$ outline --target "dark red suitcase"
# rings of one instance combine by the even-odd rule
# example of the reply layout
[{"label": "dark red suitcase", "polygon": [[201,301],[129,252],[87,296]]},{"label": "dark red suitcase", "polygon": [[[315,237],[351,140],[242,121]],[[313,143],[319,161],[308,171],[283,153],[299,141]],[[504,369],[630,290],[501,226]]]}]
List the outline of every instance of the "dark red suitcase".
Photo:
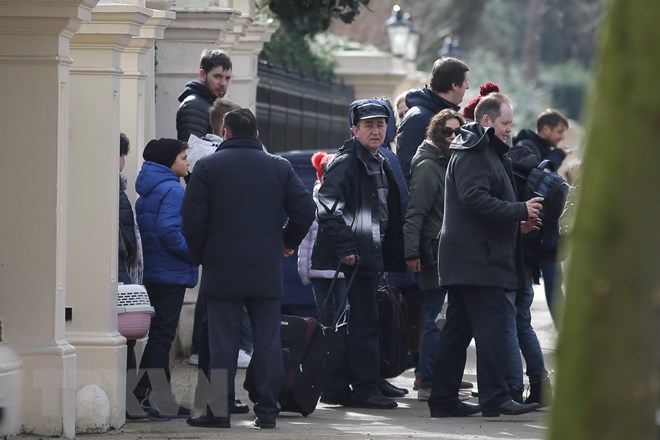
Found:
[{"label": "dark red suitcase", "polygon": [[[341,358],[344,345],[343,339],[337,331],[337,326],[343,315],[345,303],[339,308],[332,327],[325,327],[312,318],[286,315],[282,315],[281,326],[281,347],[285,374],[283,386],[279,396],[279,401],[282,411],[289,412],[296,412],[306,416],[312,413],[315,409],[323,389],[335,368],[337,360]],[[254,373],[250,365],[247,370],[244,385],[252,402],[256,402],[258,398],[254,381]],[[350,289],[357,270],[355,270],[349,281],[346,291]],[[340,271],[339,267],[329,290],[331,291]]]}]

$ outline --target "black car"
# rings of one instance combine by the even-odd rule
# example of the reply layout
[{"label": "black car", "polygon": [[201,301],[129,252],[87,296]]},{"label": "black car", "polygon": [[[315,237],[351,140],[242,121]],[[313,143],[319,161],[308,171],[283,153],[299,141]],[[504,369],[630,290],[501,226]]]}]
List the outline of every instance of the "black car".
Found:
[{"label": "black car", "polygon": [[[284,314],[300,316],[317,317],[315,299],[311,285],[305,286],[302,283],[298,274],[297,263],[297,250],[291,257],[284,259],[283,266],[284,297],[282,301],[282,313]],[[298,150],[294,151],[282,152],[277,154],[286,159],[292,164],[294,170],[311,194],[316,180],[316,171],[311,162],[312,155],[319,150]]]}]

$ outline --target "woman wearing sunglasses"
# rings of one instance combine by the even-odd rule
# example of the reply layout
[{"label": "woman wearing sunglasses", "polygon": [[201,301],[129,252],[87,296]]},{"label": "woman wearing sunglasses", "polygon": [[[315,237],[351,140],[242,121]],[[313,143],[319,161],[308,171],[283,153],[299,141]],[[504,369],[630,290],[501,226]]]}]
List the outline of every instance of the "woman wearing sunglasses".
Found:
[{"label": "woman wearing sunglasses", "polygon": [[[435,360],[435,355],[441,332],[435,324],[435,319],[441,309],[447,292],[438,285],[437,258],[437,244],[444,216],[444,204],[445,176],[450,156],[449,146],[456,136],[460,134],[460,128],[465,122],[464,118],[454,110],[445,109],[435,115],[428,126],[425,140],[419,147],[411,163],[410,201],[407,209],[404,227],[405,255],[408,267],[414,272],[419,273],[418,284],[425,293],[425,317],[416,382],[418,386],[418,400],[427,400],[430,394]],[[473,387],[469,382],[462,382],[462,388]]]}]

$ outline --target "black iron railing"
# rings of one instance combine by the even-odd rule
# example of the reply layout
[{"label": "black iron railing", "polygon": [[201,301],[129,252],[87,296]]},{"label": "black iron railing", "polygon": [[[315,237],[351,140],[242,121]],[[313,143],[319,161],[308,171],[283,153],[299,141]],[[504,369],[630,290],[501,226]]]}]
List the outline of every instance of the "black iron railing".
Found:
[{"label": "black iron railing", "polygon": [[349,104],[354,98],[353,87],[325,80],[319,80],[260,62],[258,69],[259,82],[257,89],[257,121],[262,141],[271,153],[296,150],[335,150],[350,136],[347,113]]}]

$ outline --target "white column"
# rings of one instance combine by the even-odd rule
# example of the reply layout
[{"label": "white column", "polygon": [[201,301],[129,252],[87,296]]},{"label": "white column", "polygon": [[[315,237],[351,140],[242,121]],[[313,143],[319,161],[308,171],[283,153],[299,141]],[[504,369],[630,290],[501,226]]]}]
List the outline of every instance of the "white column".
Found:
[{"label": "white column", "polygon": [[0,121],[4,150],[11,158],[0,162],[0,200],[5,208],[0,212],[0,291],[0,306],[3,330],[2,338],[22,360],[22,382],[19,387],[22,404],[22,429],[35,434],[71,438],[75,437],[75,402],[76,356],[74,347],[65,340],[65,310],[68,195],[67,191],[70,64],[69,41],[83,19],[87,21],[97,0],[61,0],[54,6],[40,0],[25,0],[0,3],[0,70],[2,74],[0,92],[7,105]]},{"label": "white column", "polygon": [[423,81],[416,85],[417,72],[411,68],[411,63],[395,57],[389,53],[377,51],[347,51],[339,50],[332,53],[336,56],[338,64],[334,73],[346,83],[354,87],[356,99],[371,98],[384,95],[393,100],[403,91],[413,87],[421,87]]},{"label": "white column", "polygon": [[175,18],[175,13],[157,9],[148,9],[151,15],[141,27],[139,36],[132,38],[128,46],[121,54],[121,67],[123,71],[121,78],[120,109],[120,131],[124,132],[130,140],[131,144],[130,152],[126,159],[124,172],[128,180],[127,194],[133,204],[136,198],[134,183],[142,163],[142,152],[146,143],[155,136],[154,117],[155,112],[154,77],[154,59],[155,55],[154,46],[155,41],[163,38],[164,29]]},{"label": "white column", "polygon": [[[90,384],[96,384],[106,393],[109,403],[109,420],[98,419],[99,426],[77,425],[78,431],[118,428],[125,423],[125,392],[126,349],[125,340],[117,331],[118,163],[119,159],[121,56],[133,36],[140,36],[140,28],[152,14],[143,1],[121,2],[103,0],[93,9],[91,22],[83,24],[70,43],[74,62],[71,68],[71,109],[69,163],[69,198],[67,272],[67,306],[72,307],[72,320],[67,323],[67,338],[76,348],[78,356],[78,390]],[[99,407],[99,413],[106,410]]]},{"label": "white column", "polygon": [[227,98],[232,101],[244,107],[250,108],[256,115],[256,94],[258,82],[258,57],[263,48],[264,44],[270,41],[271,36],[277,29],[279,24],[271,20],[267,22],[259,21],[250,23],[239,38],[237,43],[232,52],[233,73],[234,74]]},{"label": "white column", "polygon": [[240,11],[229,7],[217,6],[218,0],[177,0],[171,10],[176,13],[176,18],[165,30],[163,39],[156,44],[156,137],[176,138],[176,113],[180,104],[177,99],[187,82],[198,78],[200,54],[206,48],[219,48],[228,31],[233,31],[235,21],[240,15]]}]

